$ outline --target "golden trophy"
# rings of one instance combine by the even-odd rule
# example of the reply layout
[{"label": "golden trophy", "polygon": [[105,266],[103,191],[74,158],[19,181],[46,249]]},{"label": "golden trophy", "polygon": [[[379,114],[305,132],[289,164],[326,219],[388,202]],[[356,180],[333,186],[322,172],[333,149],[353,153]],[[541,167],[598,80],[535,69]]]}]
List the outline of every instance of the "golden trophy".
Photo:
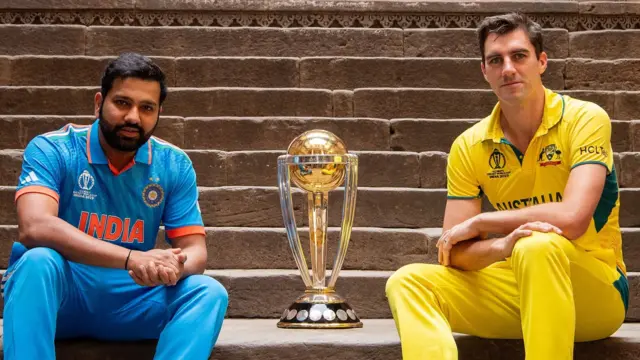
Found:
[{"label": "golden trophy", "polygon": [[[304,294],[285,310],[277,326],[281,328],[355,328],[362,327],[362,323],[352,308],[335,291],[335,285],[346,255],[354,220],[357,185],[357,171],[358,159],[356,155],[348,154],[344,142],[330,132],[322,130],[312,130],[303,133],[294,139],[288,147],[287,154],[278,157],[278,177],[280,201],[285,227],[292,252],[306,289]],[[344,182],[344,195],[339,242],[336,256],[328,283],[326,283],[326,238],[328,223],[328,193]],[[291,182],[301,189],[307,192],[308,200],[310,255],[311,271],[310,273],[297,231],[293,208]]]}]

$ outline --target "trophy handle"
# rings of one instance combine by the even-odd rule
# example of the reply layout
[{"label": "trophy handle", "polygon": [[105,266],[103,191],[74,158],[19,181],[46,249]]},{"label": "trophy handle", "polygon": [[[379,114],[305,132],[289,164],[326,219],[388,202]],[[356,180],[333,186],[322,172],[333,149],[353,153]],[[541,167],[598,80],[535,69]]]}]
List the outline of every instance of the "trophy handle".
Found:
[{"label": "trophy handle", "polygon": [[337,255],[333,266],[330,280],[328,284],[328,288],[334,288],[344,261],[346,255],[354,220],[356,201],[357,188],[358,168],[358,159],[356,155],[349,154],[345,155],[347,162],[345,168],[345,180],[341,230],[340,231],[340,237],[337,251]]},{"label": "trophy handle", "polygon": [[278,178],[280,201],[284,224],[292,253],[297,266],[300,271],[303,282],[307,288],[311,287],[312,283],[309,271],[297,230],[293,208],[292,195],[290,183],[290,171],[286,159],[284,158],[278,160]]}]

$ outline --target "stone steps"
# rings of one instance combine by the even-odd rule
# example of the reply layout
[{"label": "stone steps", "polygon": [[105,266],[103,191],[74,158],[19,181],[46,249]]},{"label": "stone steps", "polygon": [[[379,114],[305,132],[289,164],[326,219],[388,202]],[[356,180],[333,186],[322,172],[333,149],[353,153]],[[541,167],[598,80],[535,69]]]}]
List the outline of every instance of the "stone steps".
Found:
[{"label": "stone steps", "polygon": [[[446,155],[454,137],[489,112],[496,100],[478,70],[479,51],[474,27],[484,15],[511,10],[528,11],[543,20],[545,48],[552,59],[543,80],[549,88],[601,104],[613,120],[613,141],[622,199],[623,252],[630,272],[631,300],[627,321],[640,321],[640,228],[636,203],[640,202],[640,106],[640,29],[633,25],[640,10],[637,4],[600,2],[522,2],[486,1],[480,5],[465,1],[339,1],[306,2],[255,0],[194,2],[151,0],[60,1],[6,0],[0,12],[0,24],[0,161],[0,225],[0,251],[0,269],[6,267],[11,242],[18,238],[13,197],[24,146],[35,135],[71,122],[92,123],[93,97],[106,62],[122,51],[136,50],[154,58],[167,71],[170,93],[157,135],[187,150],[198,173],[209,255],[207,274],[220,280],[230,292],[230,308],[212,359],[320,359],[383,360],[401,358],[397,335],[384,294],[384,284],[392,271],[410,262],[433,262],[444,209]],[[276,318],[304,289],[286,240],[276,187],[276,160],[295,136],[310,128],[325,128],[342,137],[350,150],[360,155],[360,185],[354,232],[338,289],[365,319],[364,329],[341,331],[288,331],[275,328]],[[112,343],[91,341],[58,342],[58,359],[152,358],[155,342]],[[627,323],[609,340],[576,345],[576,359],[640,359],[640,324]],[[521,340],[484,340],[456,334],[461,359],[524,359]],[[295,192],[295,207],[299,227],[307,223],[304,194]],[[338,228],[329,229],[329,253],[334,253]],[[341,190],[332,193],[330,209],[340,209]],[[330,210],[330,224],[336,227],[339,211]],[[301,228],[302,245],[307,247],[306,228]],[[627,28],[624,32],[599,28]]]},{"label": "stone steps", "polygon": [[[219,281],[227,290],[229,294],[229,305],[226,317],[233,318],[279,318],[284,310],[303,293],[305,289],[298,269],[269,269],[247,270],[223,269],[225,270],[206,270],[205,275],[213,277]],[[378,271],[342,270],[336,285],[336,291],[346,299],[361,318],[392,318],[385,293],[386,280],[392,275],[394,271]],[[626,322],[640,321],[640,272],[629,272],[630,299]]]},{"label": "stone steps", "polygon": [[[245,117],[268,116],[358,117],[392,119],[397,118],[423,118],[442,119],[483,118],[490,113],[497,100],[491,90],[471,89],[384,88],[367,88],[352,90],[338,90],[289,88],[201,88],[171,88],[163,111],[163,115],[188,117],[205,116],[241,116]],[[3,115],[85,115],[93,113],[93,97],[100,87],[81,86],[0,86],[0,107]],[[640,91],[563,90],[562,93],[578,98],[595,102],[604,108],[612,119],[631,120],[638,118],[638,105],[640,101]]]},{"label": "stone steps", "polygon": [[[447,153],[439,151],[413,152],[406,151],[350,151],[359,156],[358,185],[362,187],[442,188],[446,188],[446,177]],[[197,150],[185,150],[193,163],[198,179],[199,186],[208,187],[233,186],[274,186],[277,182],[277,157],[284,154],[287,150],[241,151]],[[614,154],[619,186],[623,188],[631,188],[640,187],[640,152],[623,152]],[[13,149],[0,150],[0,163],[4,164],[0,170],[0,185],[13,186],[17,184],[21,170],[23,150]]]},{"label": "stone steps", "polygon": [[[262,318],[277,318],[298,296],[304,292],[304,287],[298,270],[207,270],[206,274],[217,279],[228,289],[230,298],[227,316],[233,318],[243,317]],[[340,272],[340,277],[337,283],[337,291],[344,296],[362,318],[390,318],[391,314],[386,300],[385,289],[386,281],[393,271],[371,271],[345,270]],[[628,273],[630,288],[630,300],[627,321],[640,321],[640,273]]]},{"label": "stone steps", "polygon": [[[199,27],[182,26],[156,27],[55,25],[0,25],[0,37],[7,40],[0,43],[0,55],[74,55],[107,56],[133,50],[152,56],[262,56],[285,57],[318,56],[401,57],[477,57],[479,52],[474,29],[405,29],[331,28]],[[563,29],[544,29],[545,41],[551,58],[584,58],[603,59],[640,58],[640,30],[610,30],[569,32]]]},{"label": "stone steps", "polygon": [[[352,232],[346,259],[342,269],[349,270],[366,270],[391,271],[413,262],[437,263],[437,253],[435,245],[441,234],[441,228],[420,228],[416,229],[398,228],[355,227]],[[210,255],[206,267],[213,270],[228,269],[244,270],[259,269],[296,269],[284,227],[256,228],[234,227],[206,227],[207,247]],[[622,228],[623,252],[628,272],[640,271],[640,228]],[[0,269],[7,267],[12,243],[18,238],[18,225],[0,225]],[[328,231],[327,250],[331,257],[327,264],[328,268],[332,268],[340,229],[336,227],[330,227]],[[298,230],[304,251],[308,255],[308,228],[300,226]],[[162,230],[157,239],[157,248],[167,248]]]},{"label": "stone steps", "polygon": [[[310,57],[297,58],[293,57],[151,57],[167,74],[167,85],[171,87],[237,87],[351,89],[381,87],[489,89],[479,69],[480,58],[432,58]],[[0,85],[11,86],[95,86],[99,81],[106,65],[114,56],[29,56],[0,56]],[[566,59],[551,59],[543,78],[545,85],[551,89],[616,90],[637,90],[640,85],[640,59],[599,60],[570,58]]]},{"label": "stone steps", "polygon": [[[401,350],[395,325],[391,319],[364,319],[362,329],[334,330],[298,330],[280,329],[276,327],[277,319],[227,319],[224,323],[217,343],[210,359],[223,360],[296,360],[303,354],[305,359],[312,360],[340,359],[345,360],[395,360],[401,358]],[[124,342],[101,342],[90,340],[57,341],[56,348],[57,358],[61,360],[79,359],[88,360],[99,360],[118,359],[127,360],[152,358],[155,350],[156,341]],[[575,359],[586,360],[601,360],[606,353],[606,360],[636,360],[640,354],[640,324],[627,323],[608,339],[592,342],[576,343],[574,353]],[[461,360],[524,360],[523,344],[521,340],[489,340],[461,334],[454,334]]]},{"label": "stone steps", "polygon": [[[389,188],[359,187],[354,226],[361,227],[410,228],[437,227],[442,225],[444,208],[446,201],[446,189]],[[199,201],[205,226],[234,227],[282,227],[282,218],[277,187],[255,187],[229,186],[227,187],[199,187]],[[640,219],[634,205],[640,202],[640,188],[621,188],[620,193],[621,202],[620,217],[620,226],[625,227],[640,227]],[[0,186],[0,225],[16,225],[16,216],[13,201],[16,187],[11,186]],[[338,189],[329,194],[329,209],[337,209],[329,212],[328,221],[330,226],[339,226],[342,202],[342,190]],[[296,188],[293,198],[294,211],[298,225],[308,223],[308,217],[305,209],[306,195]],[[489,204],[485,202],[484,210],[490,210]]]},{"label": "stone steps", "polygon": [[[292,140],[306,130],[320,128],[333,132],[343,140],[350,151],[396,151],[427,152],[431,151],[448,152],[454,139],[461,133],[479,120],[477,119],[436,119],[414,118],[353,118],[331,117],[230,117],[188,118],[169,116],[163,116],[155,135],[186,150],[260,151],[286,150]],[[90,124],[95,120],[92,116],[0,115],[0,149],[23,149],[31,139],[39,134],[59,129],[68,123],[83,124]],[[640,121],[612,120],[612,144],[614,152],[640,152]]]}]

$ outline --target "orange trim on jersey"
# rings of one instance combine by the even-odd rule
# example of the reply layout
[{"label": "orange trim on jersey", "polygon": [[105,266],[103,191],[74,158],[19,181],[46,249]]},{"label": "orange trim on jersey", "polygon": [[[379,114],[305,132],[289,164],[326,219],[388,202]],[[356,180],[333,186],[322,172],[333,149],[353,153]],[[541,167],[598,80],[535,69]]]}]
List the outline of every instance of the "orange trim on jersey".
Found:
[{"label": "orange trim on jersey", "polygon": [[179,228],[176,229],[166,230],[166,232],[169,238],[174,238],[181,237],[186,235],[190,235],[197,234],[205,235],[205,230],[203,226],[187,226]]},{"label": "orange trim on jersey", "polygon": [[28,186],[23,188],[18,191],[17,191],[15,196],[14,201],[17,201],[20,196],[25,194],[28,193],[39,193],[50,196],[51,197],[57,202],[59,202],[59,195],[54,191],[49,188],[43,186],[35,185],[31,185],[33,186]]},{"label": "orange trim on jersey", "polygon": [[108,161],[109,168],[114,175],[117,176],[121,174],[129,169],[135,165],[135,159],[133,159],[121,170],[116,169],[111,163],[112,162]]},{"label": "orange trim on jersey", "polygon": [[92,164],[92,161],[90,147],[91,129],[90,127],[87,133],[86,147],[88,162],[90,164]]}]

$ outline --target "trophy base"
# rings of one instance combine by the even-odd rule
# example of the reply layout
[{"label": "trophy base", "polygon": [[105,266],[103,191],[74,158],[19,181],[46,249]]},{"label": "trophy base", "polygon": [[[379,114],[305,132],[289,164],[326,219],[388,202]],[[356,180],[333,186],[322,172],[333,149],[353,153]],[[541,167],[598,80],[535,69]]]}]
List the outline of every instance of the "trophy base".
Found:
[{"label": "trophy base", "polygon": [[280,328],[313,329],[338,329],[361,328],[363,325],[353,309],[343,298],[329,290],[307,290],[304,295],[298,298],[290,307],[286,309],[277,325]]}]

